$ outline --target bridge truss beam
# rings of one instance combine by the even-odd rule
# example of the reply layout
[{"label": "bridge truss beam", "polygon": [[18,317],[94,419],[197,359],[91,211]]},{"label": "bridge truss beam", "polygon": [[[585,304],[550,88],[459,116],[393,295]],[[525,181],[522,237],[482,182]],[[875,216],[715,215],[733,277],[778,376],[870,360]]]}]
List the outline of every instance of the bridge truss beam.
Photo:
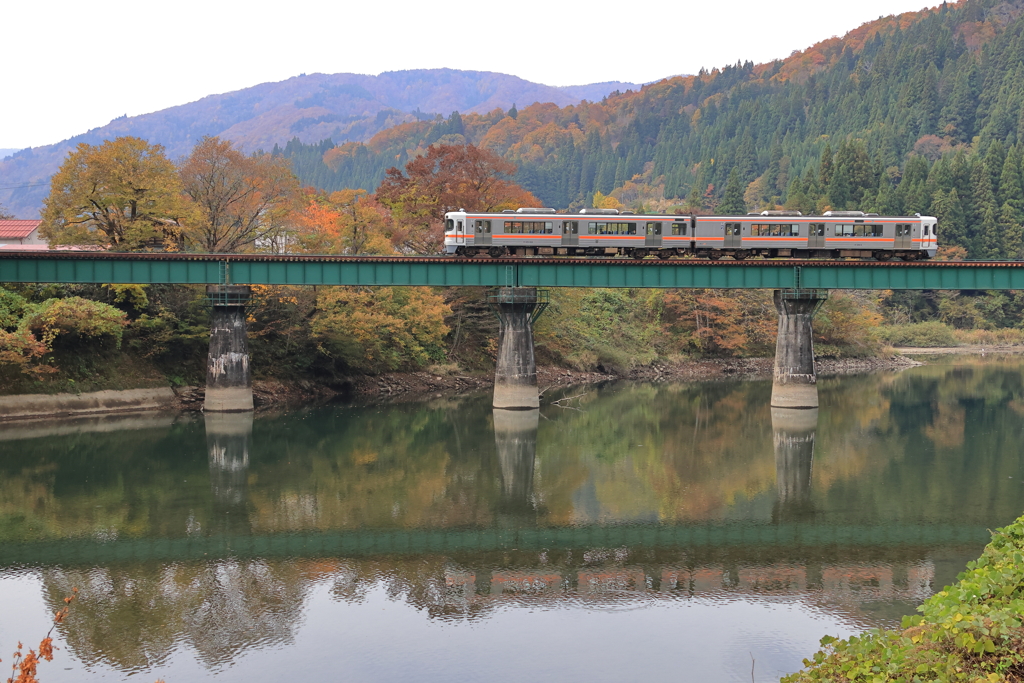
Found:
[{"label": "bridge truss beam", "polygon": [[537,287],[739,288],[744,289],[950,289],[1024,289],[1024,262],[953,262],[887,263],[860,261],[736,261],[674,260],[670,261],[611,259],[509,259],[489,260],[436,257],[367,257],[235,255],[0,252],[0,283],[38,283],[334,285]]}]

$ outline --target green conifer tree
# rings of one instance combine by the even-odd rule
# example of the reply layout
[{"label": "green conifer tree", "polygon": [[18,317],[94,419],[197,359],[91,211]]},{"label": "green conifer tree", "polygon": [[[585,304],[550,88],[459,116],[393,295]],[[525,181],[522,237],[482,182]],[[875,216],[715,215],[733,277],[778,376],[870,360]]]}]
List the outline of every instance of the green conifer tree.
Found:
[{"label": "green conifer tree", "polygon": [[747,208],[743,197],[744,191],[741,183],[739,170],[734,166],[729,175],[723,197],[716,209],[716,213],[720,215],[741,215],[747,213]]}]

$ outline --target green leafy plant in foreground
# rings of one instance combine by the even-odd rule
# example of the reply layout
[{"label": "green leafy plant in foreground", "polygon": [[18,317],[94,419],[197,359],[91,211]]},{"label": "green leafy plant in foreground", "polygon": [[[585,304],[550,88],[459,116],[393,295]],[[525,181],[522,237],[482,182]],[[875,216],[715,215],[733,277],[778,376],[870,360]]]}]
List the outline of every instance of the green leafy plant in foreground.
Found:
[{"label": "green leafy plant in foreground", "polygon": [[919,607],[920,615],[904,617],[901,630],[875,630],[844,640],[826,637],[821,640],[822,650],[803,662],[807,668],[782,679],[783,683],[800,683],[812,681],[916,682],[947,681],[1024,681],[1024,516],[997,531],[979,559],[968,564],[968,570],[958,576],[959,581],[932,596]]}]

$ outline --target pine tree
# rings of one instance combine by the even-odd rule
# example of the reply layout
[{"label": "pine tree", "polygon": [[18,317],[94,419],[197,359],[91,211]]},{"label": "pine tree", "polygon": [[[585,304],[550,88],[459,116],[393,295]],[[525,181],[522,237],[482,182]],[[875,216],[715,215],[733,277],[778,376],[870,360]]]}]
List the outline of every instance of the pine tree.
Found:
[{"label": "pine tree", "polygon": [[1024,255],[1024,228],[1021,224],[1018,211],[1008,203],[1004,203],[1000,210],[999,227],[1001,241],[1001,257],[1018,260]]},{"label": "pine tree", "polygon": [[822,188],[828,188],[832,183],[834,167],[833,152],[830,143],[827,142],[825,147],[821,154],[819,164],[819,183]]},{"label": "pine tree", "polygon": [[969,250],[969,242],[967,238],[963,207],[957,190],[953,188],[947,192],[940,190],[936,191],[932,204],[934,214],[938,221],[939,239],[940,244],[959,246]]},{"label": "pine tree", "polygon": [[977,159],[972,169],[972,196],[974,207],[976,224],[968,227],[968,233],[972,247],[969,252],[973,258],[997,258],[1001,249],[1002,241],[999,235],[998,212],[989,173],[984,163]]},{"label": "pine tree", "polygon": [[739,215],[746,214],[747,210],[743,197],[743,188],[741,183],[739,170],[734,166],[729,175],[723,197],[715,212],[720,215]]},{"label": "pine tree", "polygon": [[1012,213],[1012,222],[1020,223],[1024,218],[1024,188],[1022,184],[1020,169],[1020,160],[1016,148],[1011,148],[1005,159],[999,181],[997,200],[1002,203],[1001,216],[1006,210],[1007,206]]}]

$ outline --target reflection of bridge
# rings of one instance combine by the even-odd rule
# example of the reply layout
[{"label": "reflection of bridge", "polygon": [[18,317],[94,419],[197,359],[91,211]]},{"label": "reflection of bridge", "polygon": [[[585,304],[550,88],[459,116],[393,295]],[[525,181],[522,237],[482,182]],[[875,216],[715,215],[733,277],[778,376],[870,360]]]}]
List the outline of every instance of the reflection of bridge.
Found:
[{"label": "reflection of bridge", "polygon": [[634,593],[657,597],[700,597],[733,593],[739,595],[792,595],[814,590],[826,592],[832,599],[845,599],[856,602],[871,602],[901,600],[918,601],[932,595],[935,566],[927,560],[919,562],[830,564],[813,567],[795,564],[752,565],[734,568],[717,565],[704,565],[692,568],[673,566],[650,567],[632,566],[599,566],[576,569],[553,567],[498,570],[450,567],[445,570],[446,602],[471,604],[506,600],[530,596],[554,596],[571,593],[583,599]]},{"label": "reflection of bridge", "polygon": [[906,546],[985,544],[991,537],[985,526],[922,525],[838,526],[805,523],[775,524],[717,524],[713,525],[634,525],[501,529],[383,530],[284,533],[256,535],[101,540],[77,538],[45,542],[4,543],[0,567],[19,565],[40,566],[148,561],[179,561],[239,557],[345,557],[402,554],[478,552],[500,550],[544,550],[628,547],[675,548],[741,547]]}]

